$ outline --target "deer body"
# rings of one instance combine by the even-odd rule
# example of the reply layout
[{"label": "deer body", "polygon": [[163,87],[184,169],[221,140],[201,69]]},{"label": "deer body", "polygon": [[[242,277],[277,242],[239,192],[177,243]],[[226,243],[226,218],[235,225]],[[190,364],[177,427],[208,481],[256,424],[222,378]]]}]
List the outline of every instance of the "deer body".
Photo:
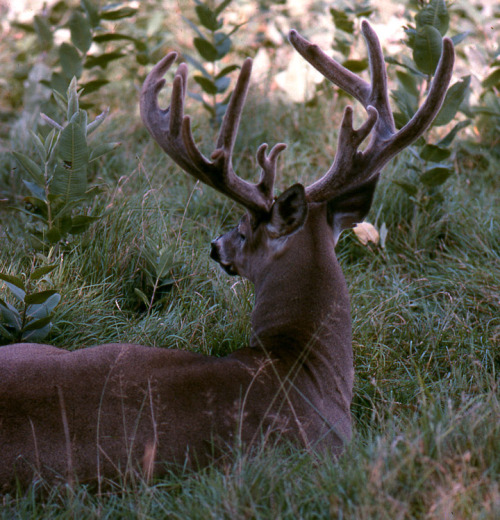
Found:
[{"label": "deer body", "polygon": [[[276,271],[271,261],[269,271],[256,283],[256,304],[252,319],[254,327],[251,345],[223,358],[216,358],[183,351],[154,348],[131,344],[109,344],[70,352],[47,345],[25,344],[12,345],[0,348],[0,459],[0,482],[5,485],[15,475],[21,482],[28,483],[37,472],[49,480],[77,478],[82,481],[141,469],[147,474],[164,472],[170,463],[195,467],[206,464],[238,443],[249,445],[266,437],[282,437],[299,440],[309,448],[328,448],[337,455],[351,434],[350,407],[353,371],[346,288],[334,253],[332,235],[325,218],[310,212],[308,222],[282,255],[304,253],[299,263],[295,258],[289,269]],[[292,287],[285,303],[282,289]]]},{"label": "deer body", "polygon": [[[139,469],[148,477],[164,473],[171,465],[201,466],[229,452],[236,446],[250,446],[263,440],[285,438],[314,450],[321,449],[337,456],[351,436],[350,408],[353,380],[350,307],[347,286],[333,250],[341,231],[367,216],[381,168],[395,155],[419,137],[431,123],[444,100],[453,65],[453,47],[450,40],[443,39],[443,53],[426,101],[406,126],[396,132],[389,105],[385,67],[380,44],[369,24],[363,21],[362,30],[368,46],[372,84],[352,74],[292,30],[289,39],[302,56],[363,105],[369,117],[357,131],[352,126],[352,108],[346,107],[339,134],[338,150],[331,168],[307,189],[298,183],[274,198],[274,181],[278,155],[286,146],[278,143],[267,154],[267,145],[261,145],[256,155],[262,170],[260,181],[254,185],[237,176],[232,167],[232,152],[250,78],[251,60],[244,61],[213,152],[208,159],[200,153],[191,134],[189,117],[184,115],[184,100],[187,89],[187,67],[181,63],[174,78],[171,107],[163,111],[158,105],[158,93],[164,84],[163,75],[177,58],[175,52],[166,56],[149,73],[141,92],[141,113],[145,126],[168,155],[191,175],[245,207],[247,211],[237,227],[213,241],[211,256],[230,274],[246,277],[256,286],[250,345],[220,359],[192,353],[130,344],[108,344],[70,352],[46,345],[22,344],[0,347],[0,491],[18,481],[27,485],[37,473],[49,480],[83,481],[115,476]],[[357,149],[370,134],[370,140],[363,152]]]}]

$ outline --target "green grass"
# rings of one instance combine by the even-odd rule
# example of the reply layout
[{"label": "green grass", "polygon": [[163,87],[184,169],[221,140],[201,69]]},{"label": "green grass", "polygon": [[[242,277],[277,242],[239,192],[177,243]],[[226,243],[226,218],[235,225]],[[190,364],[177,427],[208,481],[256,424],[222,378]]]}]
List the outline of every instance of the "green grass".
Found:
[{"label": "green grass", "polygon": [[[337,250],[351,293],[356,374],[353,410],[355,429],[354,440],[340,461],[320,459],[291,447],[267,447],[250,456],[236,454],[232,463],[193,474],[172,475],[150,485],[140,481],[120,482],[100,494],[84,487],[45,490],[41,484],[18,496],[0,497],[0,518],[238,518],[493,519],[500,515],[500,439],[498,387],[500,360],[499,164],[492,162],[461,169],[441,189],[445,202],[419,209],[391,180],[405,174],[402,159],[385,169],[369,220],[389,226],[386,248],[360,245],[351,231],[343,235]],[[248,342],[253,295],[250,283],[224,275],[208,257],[210,240],[235,222],[242,211],[207,188],[202,188],[173,166],[148,137],[138,120],[117,111],[104,131],[125,144],[96,172],[106,186],[92,212],[106,215],[85,235],[76,238],[64,251],[51,253],[59,267],[52,275],[53,285],[63,294],[49,342],[70,349],[117,341],[195,350],[221,356]],[[255,115],[243,121],[235,159],[236,168],[246,176],[256,175],[254,152],[262,141],[291,143],[278,173],[278,187],[315,178],[330,164],[341,110],[333,106],[287,107],[277,102],[257,105],[255,92],[246,111]],[[0,249],[0,272],[19,275],[29,267],[32,256],[23,246],[23,219],[0,205],[0,236],[8,229],[15,241]],[[151,296],[154,277],[146,256],[160,246],[171,252],[170,282],[149,311],[136,295],[136,287]],[[7,177],[3,189],[19,204],[21,184]],[[197,135],[210,133],[199,113]]]}]

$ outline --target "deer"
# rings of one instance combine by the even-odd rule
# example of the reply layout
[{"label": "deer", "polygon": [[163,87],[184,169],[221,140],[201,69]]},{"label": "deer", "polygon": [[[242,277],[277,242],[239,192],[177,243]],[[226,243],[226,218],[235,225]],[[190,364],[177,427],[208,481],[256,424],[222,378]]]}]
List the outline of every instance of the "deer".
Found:
[{"label": "deer", "polygon": [[[362,33],[367,45],[371,83],[349,71],[293,29],[288,39],[296,50],[329,81],[353,97],[366,109],[366,120],[355,130],[351,105],[343,110],[335,158],[326,173],[307,187],[297,182],[275,198],[274,188],[278,157],[287,146],[280,142],[268,151],[268,144],[259,145],[256,157],[261,170],[258,183],[247,182],[233,170],[232,154],[250,82],[252,59],[244,60],[211,156],[202,155],[192,135],[190,116],[184,114],[188,69],[182,62],[174,75],[169,108],[160,109],[158,98],[177,53],[171,52],[153,67],[143,84],[139,103],[143,123],[155,141],[181,169],[240,205],[245,211],[236,227],[212,241],[210,256],[230,275],[243,277],[253,282],[255,293],[250,343],[224,357],[206,356],[195,352],[121,343],[68,350],[40,344],[17,344],[0,347],[0,490],[41,479],[50,483],[106,482],[131,470],[148,478],[160,477],[173,468],[199,468],[230,456],[238,445],[250,450],[261,443],[288,442],[313,452],[339,458],[352,436],[351,406],[354,374],[350,306],[347,284],[334,251],[341,232],[366,218],[382,168],[426,131],[443,104],[452,73],[455,53],[451,40],[444,37],[441,58],[425,101],[407,124],[397,131],[389,101],[386,66],[377,34],[366,20],[362,22]],[[360,145],[369,137],[362,151]]]}]

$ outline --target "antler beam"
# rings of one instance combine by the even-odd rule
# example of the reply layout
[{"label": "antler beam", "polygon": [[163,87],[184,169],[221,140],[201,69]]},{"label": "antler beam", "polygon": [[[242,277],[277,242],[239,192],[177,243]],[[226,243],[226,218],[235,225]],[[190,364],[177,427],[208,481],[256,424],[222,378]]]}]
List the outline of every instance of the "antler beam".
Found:
[{"label": "antler beam", "polygon": [[252,184],[237,176],[232,167],[232,153],[250,80],[252,60],[248,59],[243,63],[238,79],[221,126],[215,149],[208,160],[199,150],[192,136],[190,117],[184,114],[184,105],[187,88],[187,66],[183,63],[179,65],[173,81],[171,104],[167,109],[160,109],[158,102],[158,95],[165,83],[163,77],[177,58],[177,53],[171,52],[153,68],[147,77],[142,88],[140,104],[141,115],[145,125],[158,144],[179,166],[202,182],[214,188],[245,207],[254,214],[268,213],[273,203],[273,192],[278,154],[285,149],[286,145],[282,143],[275,145],[267,155],[267,143],[260,146],[257,153],[257,158],[262,170],[261,178],[257,184]]},{"label": "antler beam", "polygon": [[[318,46],[311,43],[292,30],[289,36],[290,41],[297,51],[326,78],[359,101],[368,112],[368,119],[359,130],[354,130],[352,124],[352,107],[346,107],[340,130],[338,148],[333,164],[323,177],[308,187],[306,193],[310,201],[325,201],[373,179],[390,159],[418,138],[429,127],[442,105],[452,73],[454,60],[454,49],[450,39],[444,37],[442,54],[426,100],[408,123],[401,130],[396,131],[389,101],[385,63],[380,43],[376,34],[367,21],[362,21],[362,33],[367,44],[370,67],[371,84],[357,76],[324,53]],[[371,139],[366,149],[362,152],[358,151],[359,146],[373,128]]]}]

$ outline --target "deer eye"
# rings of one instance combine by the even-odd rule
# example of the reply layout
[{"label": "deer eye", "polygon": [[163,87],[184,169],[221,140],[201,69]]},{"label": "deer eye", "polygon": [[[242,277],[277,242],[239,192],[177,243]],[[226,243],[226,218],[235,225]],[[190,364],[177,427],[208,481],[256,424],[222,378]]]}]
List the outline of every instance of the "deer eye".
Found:
[{"label": "deer eye", "polygon": [[246,236],[242,233],[239,230],[238,233],[240,240],[244,241],[246,240]]}]

